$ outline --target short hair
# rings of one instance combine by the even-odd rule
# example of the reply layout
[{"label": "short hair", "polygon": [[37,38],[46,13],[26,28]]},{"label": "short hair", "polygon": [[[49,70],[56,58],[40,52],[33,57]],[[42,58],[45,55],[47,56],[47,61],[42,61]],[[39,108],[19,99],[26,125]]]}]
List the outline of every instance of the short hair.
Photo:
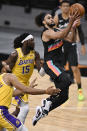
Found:
[{"label": "short hair", "polygon": [[15,49],[18,48],[22,47],[23,45],[22,41],[30,34],[28,33],[24,33],[14,39],[14,47]]},{"label": "short hair", "polygon": [[0,74],[1,72],[1,71],[3,67],[2,61],[0,61]]},{"label": "short hair", "polygon": [[71,4],[69,0],[62,0],[64,1],[60,2],[61,7],[63,3],[68,3],[70,6]]},{"label": "short hair", "polygon": [[35,17],[35,22],[38,27],[44,26],[43,23],[44,17],[45,17],[47,13],[43,13],[45,12],[41,13]]}]

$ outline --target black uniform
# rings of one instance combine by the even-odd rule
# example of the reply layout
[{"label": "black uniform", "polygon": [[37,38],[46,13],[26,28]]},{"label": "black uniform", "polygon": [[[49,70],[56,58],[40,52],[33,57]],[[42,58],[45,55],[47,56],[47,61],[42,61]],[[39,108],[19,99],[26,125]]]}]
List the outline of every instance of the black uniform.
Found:
[{"label": "black uniform", "polygon": [[[50,41],[46,42],[43,41],[44,51],[44,66],[45,72],[49,75],[50,75],[51,78],[54,79],[60,75],[61,73],[65,71],[63,67],[63,54],[62,50],[63,42],[62,40],[57,40],[59,39],[55,40],[51,39]],[[54,29],[54,31],[58,31],[58,29]],[[46,27],[43,32],[47,30]]]},{"label": "black uniform", "polygon": [[[59,106],[63,103],[68,99],[68,92],[69,86],[72,82],[72,80],[69,74],[67,73],[66,72],[63,67],[63,55],[62,48],[63,44],[62,40],[56,39],[58,40],[54,40],[52,39],[47,42],[43,41],[44,51],[44,67],[45,71],[54,81],[54,83],[56,87],[57,88],[61,89],[61,90],[60,94],[51,96],[47,98],[48,102],[49,100],[52,101],[52,105],[50,109],[51,110],[52,110]],[[58,29],[54,29],[55,32],[59,31]],[[43,32],[49,29],[45,28]],[[43,36],[43,33],[42,34]]]},{"label": "black uniform", "polygon": [[[77,66],[78,64],[78,60],[77,47],[76,43],[72,43],[64,40],[63,43],[64,41],[64,47],[63,45],[64,49],[64,66],[68,60],[68,63],[69,61],[70,66]],[[58,27],[61,29],[66,28],[69,22],[69,19],[65,19],[67,20],[63,19],[62,14],[61,14],[57,17],[59,18]]]}]

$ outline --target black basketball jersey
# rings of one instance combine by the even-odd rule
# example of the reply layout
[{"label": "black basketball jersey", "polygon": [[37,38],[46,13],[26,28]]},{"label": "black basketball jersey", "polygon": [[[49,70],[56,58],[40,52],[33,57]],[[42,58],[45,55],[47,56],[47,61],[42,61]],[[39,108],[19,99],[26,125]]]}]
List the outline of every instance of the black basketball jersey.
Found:
[{"label": "black basketball jersey", "polygon": [[[57,39],[57,40],[52,39],[50,40],[47,42],[46,42],[42,40],[44,48],[44,59],[45,61],[52,60],[56,62],[61,62],[63,55],[62,51],[62,47],[63,43],[62,40]],[[54,28],[54,30],[55,32],[60,31],[58,29]],[[45,28],[42,33],[43,36],[43,32],[49,29]],[[42,37],[42,36],[41,35],[41,37]]]},{"label": "black basketball jersey", "polygon": [[61,30],[62,29],[67,27],[69,23],[69,19],[63,19],[62,14],[59,14],[58,17],[59,21],[58,22],[58,26]]},{"label": "black basketball jersey", "polygon": [[[58,28],[63,29],[67,27],[69,23],[69,18],[67,19],[63,19],[62,14],[59,14],[58,17],[59,21],[58,22]],[[76,44],[74,43],[72,43],[65,40],[63,40],[64,45],[63,43],[64,48],[71,47]]]}]

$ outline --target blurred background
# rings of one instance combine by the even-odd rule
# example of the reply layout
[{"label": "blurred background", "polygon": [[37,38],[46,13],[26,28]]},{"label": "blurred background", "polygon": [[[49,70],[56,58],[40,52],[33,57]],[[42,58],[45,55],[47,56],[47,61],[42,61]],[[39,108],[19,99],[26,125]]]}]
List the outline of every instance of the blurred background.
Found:
[{"label": "blurred background", "polygon": [[[35,39],[36,46],[35,47],[37,51],[39,51],[42,59],[43,57],[43,47],[40,36],[41,36],[41,31],[42,29],[37,27],[35,24],[35,15],[36,17],[39,13],[44,11],[47,12],[51,13],[53,9],[59,6],[59,1],[57,0],[0,0],[0,60],[5,59],[7,58],[9,54],[13,51],[13,41],[15,37],[21,33],[26,32],[28,32],[34,35]],[[86,50],[87,48],[87,0],[69,0],[73,3],[79,2],[80,3],[85,7],[86,12],[84,16],[81,20],[83,31],[85,36],[85,40]],[[78,45],[79,55],[79,63],[85,65],[87,65],[87,52],[86,55],[84,56],[83,57],[80,53],[80,44],[81,46],[80,42]]]}]

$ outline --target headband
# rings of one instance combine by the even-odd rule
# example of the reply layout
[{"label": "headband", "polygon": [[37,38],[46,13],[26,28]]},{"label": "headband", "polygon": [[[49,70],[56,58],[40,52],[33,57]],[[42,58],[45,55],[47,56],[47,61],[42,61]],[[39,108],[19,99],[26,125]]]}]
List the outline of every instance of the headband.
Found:
[{"label": "headband", "polygon": [[29,34],[31,35],[28,35],[24,40],[23,39],[21,43],[23,43],[28,40],[31,39],[35,38],[32,36],[34,35]]}]

